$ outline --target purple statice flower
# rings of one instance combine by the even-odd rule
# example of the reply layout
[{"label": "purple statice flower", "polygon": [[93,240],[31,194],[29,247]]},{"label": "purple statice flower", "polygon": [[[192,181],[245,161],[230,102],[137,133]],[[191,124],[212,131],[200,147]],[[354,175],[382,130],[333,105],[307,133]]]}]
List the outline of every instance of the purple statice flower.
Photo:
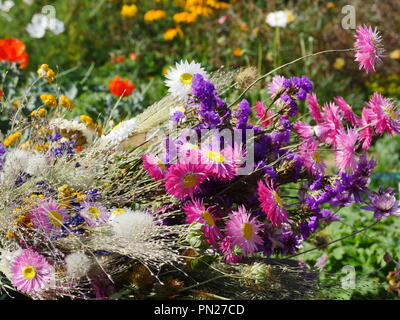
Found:
[{"label": "purple statice flower", "polygon": [[304,241],[305,240],[306,240],[311,234],[315,232],[319,225],[318,218],[317,216],[311,216],[308,221],[303,221],[300,225],[300,233]]},{"label": "purple statice flower", "polygon": [[1,142],[0,145],[0,170],[2,170],[4,163],[5,153],[6,155],[7,150],[3,144]]},{"label": "purple statice flower", "polygon": [[59,141],[62,137],[60,133],[56,131],[54,133],[50,134],[49,139],[50,141],[54,142]]},{"label": "purple statice flower", "polygon": [[369,200],[366,206],[361,207],[366,210],[374,212],[374,217],[379,220],[385,217],[394,216],[400,216],[400,210],[399,205],[400,201],[396,200],[395,193],[390,187],[385,192],[380,188],[377,192],[370,193]]},{"label": "purple statice flower", "polygon": [[291,254],[295,254],[302,246],[303,237],[300,235],[298,235],[293,232],[292,231],[290,227],[285,227],[282,229],[282,233],[280,241],[284,247],[280,250],[283,255]]},{"label": "purple statice flower", "polygon": [[98,201],[101,197],[101,193],[99,189],[93,189],[89,191],[88,191],[85,198],[85,201],[89,202],[93,202]]},{"label": "purple statice flower", "polygon": [[274,147],[279,148],[282,146],[286,145],[290,142],[290,138],[291,128],[290,121],[282,117],[279,121],[280,126],[279,131],[275,131],[270,134],[270,136],[273,142]]},{"label": "purple statice flower", "polygon": [[61,157],[65,155],[67,156],[71,156],[74,154],[74,150],[76,147],[76,142],[74,141],[65,141],[63,142],[59,142],[58,145],[54,146],[55,147],[50,148],[50,155],[55,158]]},{"label": "purple statice flower", "polygon": [[310,190],[314,191],[319,190],[323,187],[323,182],[324,176],[322,175],[320,175],[316,177],[314,181],[310,184],[309,189]]},{"label": "purple statice flower", "polygon": [[320,222],[331,223],[329,222],[338,221],[341,219],[337,216],[334,215],[336,214],[332,211],[327,209],[321,209],[317,215]]},{"label": "purple statice flower", "polygon": [[280,100],[284,102],[286,105],[290,107],[290,109],[288,113],[288,116],[293,117],[291,116],[295,116],[298,112],[298,106],[295,100],[290,96],[286,94],[285,94],[281,96]]},{"label": "purple statice flower", "polygon": [[237,120],[236,128],[242,128],[240,129],[246,128],[249,117],[249,115],[251,111],[251,107],[249,102],[245,99],[243,99],[239,104],[239,108],[234,115]]},{"label": "purple statice flower", "polygon": [[271,137],[267,134],[266,135],[265,133],[258,136],[254,143],[254,151],[255,161],[260,161],[264,159],[269,151],[271,150],[272,145],[272,141]]},{"label": "purple statice flower", "polygon": [[179,122],[184,116],[184,113],[181,111],[175,111],[171,116],[171,121],[175,122]]}]

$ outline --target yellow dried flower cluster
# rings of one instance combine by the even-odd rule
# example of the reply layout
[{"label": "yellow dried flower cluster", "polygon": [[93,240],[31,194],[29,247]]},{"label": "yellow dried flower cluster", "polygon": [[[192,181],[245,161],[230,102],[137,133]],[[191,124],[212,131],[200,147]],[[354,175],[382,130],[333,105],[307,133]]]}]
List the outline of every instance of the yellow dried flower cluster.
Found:
[{"label": "yellow dried flower cluster", "polygon": [[39,77],[44,78],[50,83],[54,82],[55,78],[55,73],[47,64],[43,64],[38,68],[37,73]]}]

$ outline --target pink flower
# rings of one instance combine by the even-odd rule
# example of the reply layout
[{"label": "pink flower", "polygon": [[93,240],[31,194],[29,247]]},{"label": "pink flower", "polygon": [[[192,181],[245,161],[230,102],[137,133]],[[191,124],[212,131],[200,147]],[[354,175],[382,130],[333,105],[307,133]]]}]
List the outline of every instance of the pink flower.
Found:
[{"label": "pink flower", "polygon": [[164,178],[166,173],[167,173],[167,168],[165,164],[158,157],[151,155],[143,155],[142,158],[143,163],[143,167],[155,181],[160,180]]},{"label": "pink flower", "polygon": [[336,147],[339,151],[336,152],[336,162],[338,167],[341,172],[348,170],[352,172],[356,169],[357,165],[356,143],[358,138],[358,133],[352,129],[348,129],[347,134],[343,131],[338,134],[336,138]]},{"label": "pink flower", "polygon": [[375,64],[380,63],[384,51],[381,44],[382,39],[376,27],[373,31],[373,28],[365,26],[357,26],[356,32],[355,39],[356,37],[355,48],[356,53],[355,55],[355,59],[359,64],[359,69],[365,69],[366,73],[375,72]]},{"label": "pink flower", "polygon": [[320,130],[321,134],[320,136],[321,140],[331,145],[335,146],[336,142],[336,137],[342,129],[341,117],[339,113],[339,108],[333,103],[328,103],[324,105],[323,110],[324,122],[321,126]]},{"label": "pink flower", "polygon": [[319,152],[317,151],[319,143],[315,139],[311,139],[303,143],[299,148],[299,156],[302,161],[303,165],[307,170],[309,172],[313,175],[317,176],[318,175],[324,174],[324,172],[326,167],[324,163],[321,159]]},{"label": "pink flower", "polygon": [[34,294],[47,288],[51,278],[52,267],[46,260],[44,257],[30,249],[25,249],[12,261],[11,268],[11,280],[13,285],[19,290],[28,294]]},{"label": "pink flower", "polygon": [[364,108],[362,112],[362,116],[360,122],[360,136],[359,141],[363,142],[362,147],[365,151],[366,150],[370,148],[374,132],[371,121],[373,114],[372,110],[368,108]]},{"label": "pink flower", "polygon": [[274,114],[270,111],[267,112],[266,113],[264,104],[260,101],[257,101],[255,105],[255,108],[257,116],[259,119],[259,120],[261,127],[265,128],[269,126],[268,125],[272,123],[273,119],[271,119],[267,120]]},{"label": "pink flower", "polygon": [[262,227],[262,222],[257,221],[255,217],[251,218],[250,214],[246,210],[244,206],[240,206],[237,211],[233,211],[231,215],[230,213],[229,219],[226,223],[226,231],[227,235],[231,237],[232,243],[234,245],[238,245],[241,249],[244,255],[252,254],[257,250],[257,246],[262,245],[263,242],[261,238],[258,234]]},{"label": "pink flower", "polygon": [[400,133],[400,121],[399,114],[392,102],[388,99],[383,97],[379,93],[375,92],[372,97],[368,104],[371,109],[370,116],[375,128],[375,131],[380,134],[382,134],[385,132],[390,135],[394,133]]},{"label": "pink flower", "polygon": [[308,124],[304,123],[300,121],[296,121],[293,125],[293,126],[297,133],[302,139],[306,141],[313,138],[314,136],[314,132],[313,127]]},{"label": "pink flower", "polygon": [[108,221],[110,216],[110,212],[108,211],[106,207],[99,203],[95,203],[85,202],[82,209],[80,212],[80,214],[89,226],[93,227],[96,226],[100,226],[106,224]]},{"label": "pink flower", "polygon": [[62,230],[62,226],[65,222],[68,215],[65,209],[61,207],[54,201],[50,199],[41,202],[37,205],[31,209],[30,214],[31,220],[35,228],[50,233],[60,233]]},{"label": "pink flower", "polygon": [[194,164],[190,163],[186,164],[182,163],[178,163],[171,166],[166,176],[166,180],[165,187],[167,192],[173,196],[179,199],[183,199],[187,196],[193,197],[196,192],[200,191],[199,185],[207,178],[206,169],[204,165],[200,164]]},{"label": "pink flower", "polygon": [[354,126],[356,127],[358,125],[359,121],[358,117],[354,114],[350,105],[348,105],[344,98],[339,96],[340,97],[336,97],[333,99],[336,104],[338,105],[339,109],[343,114],[344,118]]},{"label": "pink flower", "polygon": [[260,180],[258,183],[258,199],[260,202],[262,211],[267,215],[267,219],[271,221],[273,226],[280,226],[284,222],[288,222],[287,216],[287,212],[284,207],[283,203],[279,195],[279,189],[274,189],[272,181],[266,180],[265,184]]},{"label": "pink flower", "polygon": [[206,172],[212,176],[223,181],[229,181],[233,179],[236,175],[236,170],[231,151],[230,149],[219,150],[216,148],[212,148],[208,145],[204,145],[201,150],[201,156],[202,154],[201,163],[205,164]]},{"label": "pink flower", "polygon": [[242,256],[236,255],[235,256],[234,249],[233,238],[229,236],[224,238],[220,241],[220,245],[219,247],[223,254],[224,258],[224,260],[228,263],[237,263],[241,260]]},{"label": "pink flower", "polygon": [[216,244],[216,240],[222,237],[222,235],[217,225],[216,226],[216,221],[217,217],[213,211],[215,211],[215,207],[206,208],[202,200],[193,199],[191,202],[187,202],[183,207],[186,215],[186,222],[189,223],[198,222],[204,225],[203,230],[204,234],[207,238],[210,244]]},{"label": "pink flower", "polygon": [[271,79],[273,80],[269,83],[268,84],[268,92],[271,96],[275,96],[276,95],[280,92],[282,92],[285,88],[283,85],[285,78],[286,77],[280,76],[275,76]]},{"label": "pink flower", "polygon": [[236,142],[233,147],[229,145],[226,145],[223,151],[223,153],[228,162],[232,164],[234,168],[238,168],[242,166],[245,162],[246,151],[244,150],[242,145],[239,146]]},{"label": "pink flower", "polygon": [[313,119],[315,120],[317,124],[320,124],[324,122],[318,102],[316,95],[313,93],[311,94],[307,94],[307,102],[308,102],[307,106]]}]

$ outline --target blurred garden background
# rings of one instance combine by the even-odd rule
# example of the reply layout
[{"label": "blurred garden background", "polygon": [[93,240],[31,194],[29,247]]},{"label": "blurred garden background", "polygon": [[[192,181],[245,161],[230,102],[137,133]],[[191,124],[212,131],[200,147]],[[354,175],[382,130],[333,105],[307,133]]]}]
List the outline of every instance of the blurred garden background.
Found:
[{"label": "blurred garden background", "polygon": [[[54,1],[24,0],[2,1],[0,3],[0,39],[17,38],[24,43],[29,60],[25,70],[14,77],[23,92],[30,80],[37,77],[36,71],[40,65],[47,64],[54,70],[57,88],[74,103],[74,110],[69,114],[72,118],[87,114],[100,124],[108,117],[115,121],[131,118],[168,93],[164,83],[166,71],[178,61],[187,59],[199,62],[209,72],[230,68],[239,69],[252,66],[261,75],[300,56],[327,49],[344,49],[354,46],[353,29],[343,29],[342,21],[346,14],[342,12],[343,6],[350,5],[355,8],[357,26],[364,23],[380,29],[385,49],[384,63],[378,66],[376,73],[367,75],[359,70],[350,53],[320,55],[282,69],[282,76],[305,75],[312,80],[321,103],[330,101],[337,96],[344,96],[357,114],[374,91],[398,102],[400,98],[400,2],[392,0],[373,1],[369,0],[327,1],[305,0],[290,1],[278,0],[233,0],[229,1],[203,0],[61,0]],[[356,287],[340,293],[342,298],[365,299],[373,298],[392,299],[400,296],[400,277],[397,273],[397,263],[400,259],[400,222],[392,217],[371,229],[326,247],[325,243],[344,236],[373,222],[373,216],[349,207],[344,214],[352,224],[336,222],[324,229],[305,245],[305,250],[319,245],[320,249],[297,257],[312,266],[318,261],[326,260],[323,275],[337,275],[337,282],[346,274],[344,266],[354,266],[357,276]],[[400,136],[377,139],[369,152],[379,163],[371,183],[391,187],[398,192],[400,184]],[[110,92],[110,82],[118,76],[132,84],[132,94],[120,100]],[[266,83],[272,79],[267,78],[248,94],[252,104],[267,97]],[[40,15],[54,15],[56,24],[46,28]],[[0,126],[4,135],[7,130],[7,114],[3,109]],[[0,85],[6,97],[15,93],[7,92],[7,77],[3,76]],[[239,87],[230,93],[232,101],[243,88]],[[47,92],[46,86],[41,86],[38,96]],[[32,110],[41,104],[32,100]],[[271,12],[279,18],[271,21]]]}]

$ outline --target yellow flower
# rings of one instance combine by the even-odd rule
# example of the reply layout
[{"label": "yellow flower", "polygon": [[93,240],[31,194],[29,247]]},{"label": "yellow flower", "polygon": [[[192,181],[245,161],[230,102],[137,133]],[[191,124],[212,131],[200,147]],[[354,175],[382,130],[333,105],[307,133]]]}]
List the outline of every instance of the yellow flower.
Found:
[{"label": "yellow flower", "polygon": [[16,144],[20,139],[22,136],[21,132],[18,131],[10,135],[4,140],[3,145],[6,147],[12,146]]},{"label": "yellow flower", "polygon": [[175,28],[170,28],[165,31],[163,35],[164,40],[168,41],[172,40],[179,35],[181,39],[182,37],[183,39],[184,35],[181,29],[182,28],[177,27]]},{"label": "yellow flower", "polygon": [[162,71],[162,75],[165,76],[168,72],[170,69],[170,67],[168,66],[164,66],[166,67],[163,67]]},{"label": "yellow flower", "polygon": [[81,114],[80,119],[88,128],[92,130],[95,129],[96,129],[96,125],[91,117],[86,115],[82,115]]},{"label": "yellow flower", "polygon": [[395,60],[400,59],[400,49],[397,49],[395,50],[390,53],[390,58]]},{"label": "yellow flower", "polygon": [[137,6],[134,4],[130,5],[123,5],[123,6],[120,13],[124,18],[132,18],[137,15],[138,10]]},{"label": "yellow flower", "polygon": [[54,82],[55,77],[55,73],[47,64],[43,64],[38,68],[37,73],[39,77],[43,77],[50,83]]},{"label": "yellow flower", "polygon": [[44,108],[38,108],[40,109],[33,110],[30,115],[32,117],[37,117],[42,118],[46,116],[47,112],[48,111]]},{"label": "yellow flower", "polygon": [[42,94],[41,96],[40,94],[40,99],[41,99],[44,105],[54,108],[57,106],[57,100],[54,95],[48,94]]},{"label": "yellow flower", "polygon": [[211,7],[215,9],[222,10],[228,9],[230,6],[230,4],[229,3],[213,0],[207,0],[206,4]]},{"label": "yellow flower", "polygon": [[194,13],[184,11],[182,12],[177,13],[173,16],[173,20],[177,23],[185,23],[189,24],[195,22],[197,17]]},{"label": "yellow flower", "polygon": [[340,70],[346,65],[344,64],[346,64],[344,59],[342,58],[336,58],[334,63],[333,66],[335,69]]},{"label": "yellow flower", "polygon": [[232,54],[237,57],[242,56],[242,49],[240,48],[235,48],[234,50],[233,48]]},{"label": "yellow flower", "polygon": [[165,10],[149,10],[149,11],[145,13],[144,18],[145,21],[154,21],[159,20],[167,17]]},{"label": "yellow flower", "polygon": [[206,6],[200,5],[196,5],[192,6],[186,6],[186,8],[185,9],[191,12],[196,15],[206,17],[212,15],[214,12],[212,8]]},{"label": "yellow flower", "polygon": [[336,8],[336,4],[333,2],[329,2],[326,4],[326,8],[329,10],[332,10]]},{"label": "yellow flower", "polygon": [[59,102],[61,106],[67,109],[72,110],[73,110],[74,106],[71,100],[65,96],[63,95],[61,95],[59,99]]},{"label": "yellow flower", "polygon": [[46,151],[49,149],[49,145],[47,144],[36,144],[38,145],[34,145],[33,148],[37,151],[41,152]]}]

